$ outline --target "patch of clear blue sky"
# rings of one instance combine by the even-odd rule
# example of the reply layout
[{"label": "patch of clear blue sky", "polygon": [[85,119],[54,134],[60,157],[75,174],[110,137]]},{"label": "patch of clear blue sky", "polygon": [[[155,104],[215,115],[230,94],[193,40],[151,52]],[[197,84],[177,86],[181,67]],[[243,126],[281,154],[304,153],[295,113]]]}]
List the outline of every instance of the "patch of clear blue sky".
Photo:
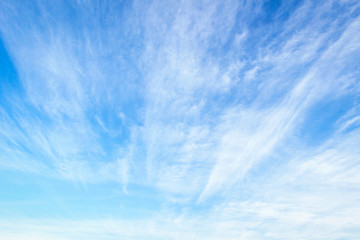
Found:
[{"label": "patch of clear blue sky", "polygon": [[21,86],[17,75],[16,70],[6,50],[2,41],[0,43],[0,64],[1,66],[0,71],[0,75],[1,83],[0,81],[1,101],[5,101],[7,97],[15,92],[19,93]]},{"label": "patch of clear blue sky", "polygon": [[148,217],[152,215],[154,211],[160,211],[162,200],[158,197],[157,193],[147,187],[130,185],[131,190],[126,196],[118,185],[113,183],[93,184],[87,186],[69,181],[63,181],[58,179],[46,178],[37,175],[25,173],[20,173],[16,171],[6,171],[2,170],[1,173],[2,178],[0,187],[1,191],[1,196],[0,213],[3,218],[12,219],[24,218],[37,219],[48,218],[62,219],[67,218],[76,220],[81,219],[94,219],[108,217],[112,218],[133,219]]}]

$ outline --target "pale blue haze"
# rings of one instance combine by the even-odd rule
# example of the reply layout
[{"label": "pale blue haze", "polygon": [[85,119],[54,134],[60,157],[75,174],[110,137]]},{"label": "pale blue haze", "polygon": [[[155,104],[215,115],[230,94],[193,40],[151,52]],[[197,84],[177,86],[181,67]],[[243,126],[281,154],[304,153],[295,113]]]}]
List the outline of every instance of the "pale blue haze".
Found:
[{"label": "pale blue haze", "polygon": [[200,239],[218,240],[243,239],[359,239],[360,233],[360,2],[356,0],[283,1],[279,0],[255,1],[139,1],[41,0],[35,1],[3,0],[0,4],[0,240],[25,240]]}]

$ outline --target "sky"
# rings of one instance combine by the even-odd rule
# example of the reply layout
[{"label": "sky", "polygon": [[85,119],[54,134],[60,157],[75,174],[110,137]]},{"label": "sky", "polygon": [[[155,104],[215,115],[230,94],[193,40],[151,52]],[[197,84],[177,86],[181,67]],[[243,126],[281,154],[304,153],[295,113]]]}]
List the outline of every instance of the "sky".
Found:
[{"label": "sky", "polygon": [[339,239],[357,239],[360,235],[360,5],[359,0],[237,0],[186,1],[38,0],[25,1],[0,1],[0,240],[139,240],[182,240]]}]

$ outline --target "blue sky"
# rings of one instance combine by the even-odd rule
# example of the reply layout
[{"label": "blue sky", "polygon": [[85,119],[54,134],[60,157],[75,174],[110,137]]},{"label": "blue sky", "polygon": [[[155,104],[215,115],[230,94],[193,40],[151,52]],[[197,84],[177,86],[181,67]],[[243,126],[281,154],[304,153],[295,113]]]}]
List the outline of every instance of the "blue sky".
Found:
[{"label": "blue sky", "polygon": [[304,1],[135,1],[22,1],[14,0],[0,2],[0,240],[9,240],[152,239],[356,239],[360,234],[360,4],[357,0]]}]

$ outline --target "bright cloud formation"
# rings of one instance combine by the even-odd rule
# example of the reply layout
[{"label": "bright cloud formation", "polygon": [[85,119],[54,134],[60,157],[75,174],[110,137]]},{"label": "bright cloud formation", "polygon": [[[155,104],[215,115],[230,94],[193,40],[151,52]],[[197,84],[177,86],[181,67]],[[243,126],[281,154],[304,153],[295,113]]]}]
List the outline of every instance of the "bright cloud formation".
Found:
[{"label": "bright cloud formation", "polygon": [[0,177],[0,239],[185,239],[356,239],[360,233],[360,83],[359,78],[360,34],[360,3],[352,0],[324,1],[96,1],[14,1],[0,2]]}]

